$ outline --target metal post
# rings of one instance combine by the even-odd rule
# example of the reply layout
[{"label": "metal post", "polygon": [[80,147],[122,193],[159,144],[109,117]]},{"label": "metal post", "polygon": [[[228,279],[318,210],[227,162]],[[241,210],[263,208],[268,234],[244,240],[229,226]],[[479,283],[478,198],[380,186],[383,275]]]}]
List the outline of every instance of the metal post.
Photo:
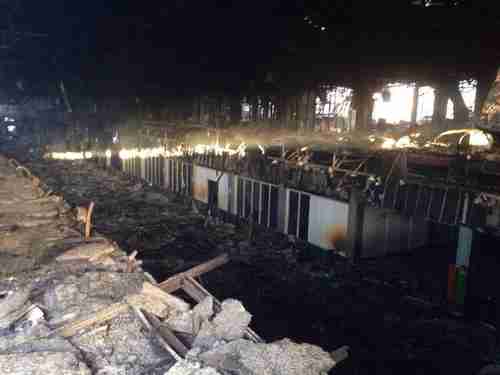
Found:
[{"label": "metal post", "polygon": [[356,188],[353,188],[350,196],[348,218],[348,253],[350,258],[353,263],[357,262],[361,258],[363,245],[363,236],[364,220],[365,208],[364,199],[362,191]]}]

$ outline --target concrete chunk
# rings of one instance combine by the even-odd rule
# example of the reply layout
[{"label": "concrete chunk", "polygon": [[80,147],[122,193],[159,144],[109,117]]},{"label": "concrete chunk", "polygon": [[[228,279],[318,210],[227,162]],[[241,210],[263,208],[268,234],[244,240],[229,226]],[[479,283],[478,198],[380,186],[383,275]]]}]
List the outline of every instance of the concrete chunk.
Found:
[{"label": "concrete chunk", "polygon": [[221,375],[216,369],[207,367],[201,369],[201,364],[197,362],[192,362],[184,360],[176,363],[165,375]]},{"label": "concrete chunk", "polygon": [[212,348],[215,343],[219,340],[216,333],[216,327],[212,323],[208,321],[204,321],[199,332],[194,341],[192,346],[201,348],[206,350]]},{"label": "concrete chunk", "polygon": [[192,311],[196,318],[198,318],[201,320],[210,320],[212,317],[214,313],[214,302],[213,297],[209,296],[210,297],[207,297],[195,306]]},{"label": "concrete chunk", "polygon": [[173,367],[169,369],[165,375],[194,375],[201,367],[202,366],[198,363],[181,360],[183,361],[178,361]]},{"label": "concrete chunk", "polygon": [[204,321],[209,321],[214,314],[214,302],[213,297],[209,296],[195,306],[192,311],[193,332],[195,335],[199,332]]},{"label": "concrete chunk", "polygon": [[221,375],[218,371],[212,368],[204,368],[199,370],[193,375]]},{"label": "concrete chunk", "polygon": [[288,339],[284,339],[272,344],[280,348],[282,352],[281,355],[269,359],[273,363],[278,374],[293,374],[312,375],[326,373],[335,366],[336,362],[332,359],[331,355],[320,348],[320,347],[308,344],[298,344]]},{"label": "concrete chunk", "polygon": [[239,339],[244,337],[245,331],[250,323],[252,316],[244,307],[240,301],[232,299],[228,299],[223,302],[221,312],[217,314],[213,321],[215,327],[216,335],[220,338],[230,341]]},{"label": "concrete chunk", "polygon": [[252,375],[318,375],[326,373],[334,367],[335,363],[328,353],[316,346],[305,344],[297,344],[287,339],[270,344],[256,344],[247,340],[237,340],[210,350],[200,354],[198,358],[206,365],[225,371],[232,373]]},{"label": "concrete chunk", "polygon": [[20,308],[27,302],[30,294],[30,292],[27,288],[26,290],[10,291],[7,294],[3,299],[0,299],[0,319],[6,316]]},{"label": "concrete chunk", "polygon": [[171,329],[176,332],[189,334],[194,335],[198,332],[195,332],[194,324],[193,320],[194,316],[192,311],[188,311],[174,316],[168,319],[166,322]]},{"label": "concrete chunk", "polygon": [[32,353],[27,353],[0,355],[0,373],[12,375],[24,375],[28,374],[33,375],[91,375],[89,368],[72,353],[66,352],[55,353],[51,352],[36,352]]}]

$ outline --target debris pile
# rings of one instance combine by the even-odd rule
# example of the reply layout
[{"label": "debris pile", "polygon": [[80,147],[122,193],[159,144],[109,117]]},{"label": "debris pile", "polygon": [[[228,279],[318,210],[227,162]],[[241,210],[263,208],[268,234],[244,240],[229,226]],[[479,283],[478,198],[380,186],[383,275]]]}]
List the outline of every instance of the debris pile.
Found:
[{"label": "debris pile", "polygon": [[236,374],[272,375],[317,374],[327,373],[339,362],[347,357],[347,348],[341,348],[332,355],[315,346],[306,344],[298,344],[286,339],[267,344],[249,339],[246,333],[250,322],[251,316],[239,301],[231,299],[225,300],[220,306],[220,311],[215,313],[213,297],[207,297],[191,310],[165,322],[173,331],[183,335],[186,341],[190,343],[191,348],[186,354],[186,359],[177,363],[166,375]]},{"label": "debris pile", "polygon": [[[145,330],[142,322],[136,311],[147,311],[166,317],[178,308],[189,308],[186,303],[164,292],[159,293],[146,274],[137,268],[132,272],[126,272],[128,257],[116,249],[113,253],[100,258],[99,253],[104,248],[104,241],[95,244],[76,245],[57,257],[55,261],[39,267],[25,274],[16,275],[0,281],[0,290],[4,297],[0,301],[0,372],[12,374],[38,373],[51,374],[140,374],[157,364],[171,364],[172,358],[154,338],[153,332]],[[90,257],[90,249],[95,251]],[[151,371],[146,373],[163,373]]]},{"label": "debris pile", "polygon": [[[136,259],[137,251],[128,256],[115,244],[95,233],[83,235],[75,229],[80,220],[61,197],[53,196],[41,190],[39,180],[26,169],[0,156],[0,242],[1,246],[0,293],[0,374],[82,374],[227,374],[237,372],[249,374],[319,374],[328,372],[337,362],[319,347],[295,344],[287,339],[266,345],[249,327],[251,315],[238,300],[229,299],[220,303],[196,281],[196,277],[228,262],[228,257],[224,255],[174,276],[159,284],[152,276],[143,271],[141,262]],[[197,302],[193,305],[172,294],[181,289]],[[91,208],[85,216],[86,233],[91,229]]]},{"label": "debris pile", "polygon": [[[199,212],[194,212],[192,203],[161,189],[112,170],[104,170],[91,162],[26,159],[28,153],[16,155],[41,181],[45,191],[40,191],[60,212],[59,216],[38,227],[4,227],[2,223],[33,219],[23,215],[14,218],[11,214],[0,217],[1,277],[20,276],[24,270],[29,277],[35,277],[32,270],[46,265],[67,250],[86,243],[104,242],[94,231],[90,242],[82,242],[82,234],[73,229],[70,207],[61,202],[54,194],[64,195],[65,200],[73,206],[89,207],[91,201],[96,202],[92,217],[92,227],[115,242],[130,255],[121,257],[116,250],[110,257],[115,263],[115,273],[136,272],[140,263],[160,281],[223,253],[231,253],[231,264],[203,275],[203,283],[217,296],[242,300],[253,315],[252,325],[270,341],[290,336],[300,342],[312,342],[330,352],[347,343],[352,360],[345,361],[333,369],[331,373],[413,373],[416,368],[427,373],[442,373],[473,374],[490,358],[496,358],[494,331],[491,327],[467,324],[443,310],[440,303],[447,280],[436,276],[444,273],[439,265],[447,262],[448,253],[431,248],[421,249],[409,256],[378,259],[353,266],[331,252],[315,253],[313,249],[280,234],[269,231],[259,231],[252,239],[248,234],[248,226],[210,223],[206,229],[203,206],[198,206]],[[4,201],[20,203],[35,198],[32,181],[14,178],[16,174],[27,175],[26,170],[10,167],[0,160],[0,168],[6,168],[8,187],[0,177],[0,213]],[[144,373],[154,373],[160,365],[165,369],[157,372],[163,375],[173,363],[172,357],[161,354],[159,363],[152,363]],[[151,324],[157,313],[160,322],[169,319],[157,311],[146,315],[147,324],[164,333],[163,324]],[[201,298],[190,296],[189,303],[199,303],[207,297],[191,282],[183,285]],[[102,257],[100,268],[111,270],[108,257]],[[180,281],[174,288],[161,289],[173,294],[181,285]],[[86,220],[85,210],[80,210],[81,224]],[[151,193],[164,195],[167,199],[155,199]],[[165,346],[160,344],[160,353],[165,353]],[[160,342],[156,334],[151,340]],[[184,341],[182,334],[174,334]],[[139,252],[135,261],[134,250]]]}]

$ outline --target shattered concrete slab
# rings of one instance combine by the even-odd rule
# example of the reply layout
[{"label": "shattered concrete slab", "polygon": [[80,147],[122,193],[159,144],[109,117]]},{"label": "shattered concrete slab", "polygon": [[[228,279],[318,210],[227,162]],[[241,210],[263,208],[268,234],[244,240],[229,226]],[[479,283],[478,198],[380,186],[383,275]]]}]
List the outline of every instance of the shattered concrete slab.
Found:
[{"label": "shattered concrete slab", "polygon": [[212,321],[215,326],[215,332],[218,337],[225,340],[230,341],[243,338],[245,331],[248,327],[253,316],[246,310],[241,302],[233,299],[229,299],[222,302],[221,310]]},{"label": "shattered concrete slab", "polygon": [[[153,374],[172,362],[172,358],[161,346],[151,332],[147,331],[126,303],[130,296],[149,297],[149,304],[140,305],[147,310],[157,308],[160,300],[167,303],[169,312],[177,308],[188,310],[189,305],[165,293],[161,294],[152,287],[145,288],[145,282],[151,280],[137,267],[129,267],[130,259],[107,240],[84,242],[79,233],[73,227],[75,219],[60,215],[68,212],[68,206],[58,198],[40,198],[40,192],[27,177],[14,173],[0,155],[0,170],[10,177],[5,179],[0,176],[0,245],[2,249],[0,266],[0,374],[41,374],[45,375],[74,374],[115,374],[136,375],[145,373]],[[98,318],[103,310],[120,302],[125,307],[103,323]],[[90,322],[74,330],[70,327],[86,319]],[[43,230],[32,228],[35,221],[44,226]],[[60,335],[75,331],[70,337]],[[130,306],[136,306],[135,301],[131,299]]]},{"label": "shattered concrete slab", "polygon": [[[8,229],[0,233],[0,238],[11,250],[10,255],[34,259],[29,272],[0,282],[7,292],[0,301],[0,318],[9,318],[0,332],[0,365],[12,373],[20,373],[14,362],[22,357],[27,369],[35,368],[35,359],[39,361],[36,374],[40,367],[45,375],[86,373],[136,375],[161,373],[161,369],[172,364],[171,353],[165,350],[165,342],[152,332],[138,309],[142,309],[160,319],[177,333],[190,335],[194,342],[187,359],[180,361],[168,370],[167,374],[208,375],[220,375],[237,371],[242,374],[264,374],[271,368],[275,374],[320,374],[328,365],[320,348],[299,346],[289,342],[269,344],[258,344],[242,339],[253,317],[238,300],[230,299],[223,301],[217,314],[214,298],[208,297],[192,308],[188,303],[159,289],[151,278],[146,276],[140,267],[129,267],[135,259],[125,256],[117,246],[104,239],[82,242],[72,227],[75,223],[63,201],[53,200],[45,205],[25,204],[19,218],[9,209]],[[167,218],[180,227],[186,226],[190,229],[180,235],[187,241],[194,237],[205,236],[208,245],[213,249],[215,244],[201,228],[192,227],[178,214],[163,211],[172,203],[160,194],[133,190],[132,201],[138,208],[146,204],[151,223],[156,224]],[[18,225],[33,220],[47,220],[44,235]],[[221,236],[235,236],[234,227],[218,224],[214,229]],[[292,361],[292,356],[297,361],[306,363],[311,373]],[[112,184],[127,186],[118,176]],[[38,196],[42,193],[32,185],[33,195]],[[223,240],[231,247],[239,241]],[[196,214],[196,218],[203,226],[203,218]],[[182,261],[181,266],[186,267],[190,263]],[[29,190],[29,183],[25,181],[23,185]],[[58,361],[52,364],[46,362],[50,360]],[[113,209],[121,211],[117,204]],[[77,188],[74,193],[81,195]]]},{"label": "shattered concrete slab", "polygon": [[145,332],[139,320],[130,311],[115,318],[108,324],[75,337],[71,338],[72,343],[83,352],[92,369],[97,371],[101,369],[114,369],[115,373],[120,374],[139,374],[151,365],[164,359],[167,355],[161,347],[155,340],[153,335],[149,332]]},{"label": "shattered concrete slab", "polygon": [[174,316],[165,321],[169,328],[176,332],[191,335],[196,335],[199,331],[195,328],[194,315],[192,311],[188,311]]},{"label": "shattered concrete slab", "polygon": [[41,352],[70,352],[79,353],[78,348],[74,346],[66,339],[56,334],[53,334],[51,330],[45,322],[42,323],[24,330],[14,330],[5,335],[0,335],[0,353],[7,354]]},{"label": "shattered concrete slab", "polygon": [[198,371],[201,369],[201,365],[199,363],[186,361],[179,361],[165,374],[168,375],[193,375]]},{"label": "shattered concrete slab", "polygon": [[182,312],[183,313],[175,315],[166,320],[165,322],[170,328],[176,332],[196,336],[200,331],[203,324],[211,319],[214,313],[214,304],[213,297],[209,296],[199,303],[191,310]]},{"label": "shattered concrete slab", "polygon": [[63,321],[65,316],[71,316],[78,317],[90,315],[104,307],[123,300],[127,295],[140,293],[144,279],[143,274],[137,273],[120,273],[101,271],[103,272],[92,271],[77,275],[70,274],[61,280],[52,280],[51,285],[47,285],[43,297],[44,306],[52,306],[48,315],[50,320],[59,321]]},{"label": "shattered concrete slab", "polygon": [[165,375],[222,375],[216,369],[208,367],[202,367],[200,363],[183,360],[176,363]]},{"label": "shattered concrete slab", "polygon": [[74,353],[66,352],[35,352],[31,353],[7,354],[0,354],[0,373],[12,375],[45,375],[49,374],[68,375],[92,375],[91,371],[82,360],[79,359]]},{"label": "shattered concrete slab", "polygon": [[217,335],[215,326],[212,322],[208,321],[203,321],[201,327],[192,344],[193,348],[201,348],[204,350],[214,347],[217,343],[221,341],[221,340]]},{"label": "shattered concrete slab", "polygon": [[195,306],[192,311],[196,319],[201,320],[199,321],[209,320],[211,319],[214,313],[214,301],[213,297],[209,296],[208,296]]},{"label": "shattered concrete slab", "polygon": [[341,359],[335,361],[329,353],[314,345],[298,344],[288,339],[284,339],[270,344],[256,343],[243,338],[251,320],[251,315],[246,310],[240,301],[229,299],[222,302],[220,312],[211,319],[213,312],[213,300],[205,299],[188,313],[184,313],[180,319],[172,320],[171,325],[174,329],[193,332],[193,323],[194,311],[197,310],[202,322],[201,327],[194,340],[191,349],[186,356],[188,362],[180,364],[172,370],[172,374],[198,374],[198,362],[205,366],[204,370],[224,373],[252,375],[312,375],[325,374],[335,366]]},{"label": "shattered concrete slab", "polygon": [[305,344],[297,344],[287,339],[269,344],[258,344],[245,340],[237,340],[207,351],[199,355],[198,358],[203,363],[218,369],[232,373],[255,375],[314,375],[326,373],[334,367],[335,363],[329,354],[316,346]]}]

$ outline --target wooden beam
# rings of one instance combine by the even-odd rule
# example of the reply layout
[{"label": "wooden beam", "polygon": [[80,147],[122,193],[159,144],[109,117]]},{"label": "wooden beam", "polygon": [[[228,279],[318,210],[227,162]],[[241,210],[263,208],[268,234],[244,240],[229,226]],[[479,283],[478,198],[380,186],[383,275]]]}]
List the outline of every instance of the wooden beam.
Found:
[{"label": "wooden beam", "polygon": [[418,92],[419,94],[419,86],[417,83],[414,88],[414,92],[412,106],[411,122],[414,124],[417,122],[418,106],[419,98]]},{"label": "wooden beam", "polygon": [[171,293],[181,288],[183,280],[188,277],[192,277],[193,278],[198,277],[219,267],[229,262],[229,254],[223,254],[209,261],[194,267],[189,270],[175,275],[171,277],[159,284],[159,287],[166,292]]},{"label": "wooden beam", "polygon": [[81,331],[90,327],[96,325],[102,324],[113,319],[117,316],[125,312],[130,308],[128,304],[119,302],[111,305],[98,311],[90,316],[86,318],[80,319],[69,323],[58,329],[54,332],[60,335],[65,338],[69,338],[75,335]]},{"label": "wooden beam", "polygon": [[152,326],[153,330],[172,348],[180,357],[184,358],[189,350],[176,336],[168,326],[164,323],[162,324],[154,315],[149,313],[143,310],[142,312]]},{"label": "wooden beam", "polygon": [[94,207],[95,203],[92,201],[89,206],[88,210],[87,211],[87,215],[85,219],[85,239],[86,241],[90,240],[92,225],[91,221],[92,219],[92,214]]},{"label": "wooden beam", "polygon": [[145,329],[155,335],[158,341],[163,348],[173,357],[175,361],[180,361],[182,358],[176,350],[176,349],[172,347],[169,343],[158,330],[157,327],[153,326],[154,322],[150,322],[151,315],[145,316],[146,312],[144,312],[139,309],[134,307],[133,310],[136,316],[139,320]]}]

